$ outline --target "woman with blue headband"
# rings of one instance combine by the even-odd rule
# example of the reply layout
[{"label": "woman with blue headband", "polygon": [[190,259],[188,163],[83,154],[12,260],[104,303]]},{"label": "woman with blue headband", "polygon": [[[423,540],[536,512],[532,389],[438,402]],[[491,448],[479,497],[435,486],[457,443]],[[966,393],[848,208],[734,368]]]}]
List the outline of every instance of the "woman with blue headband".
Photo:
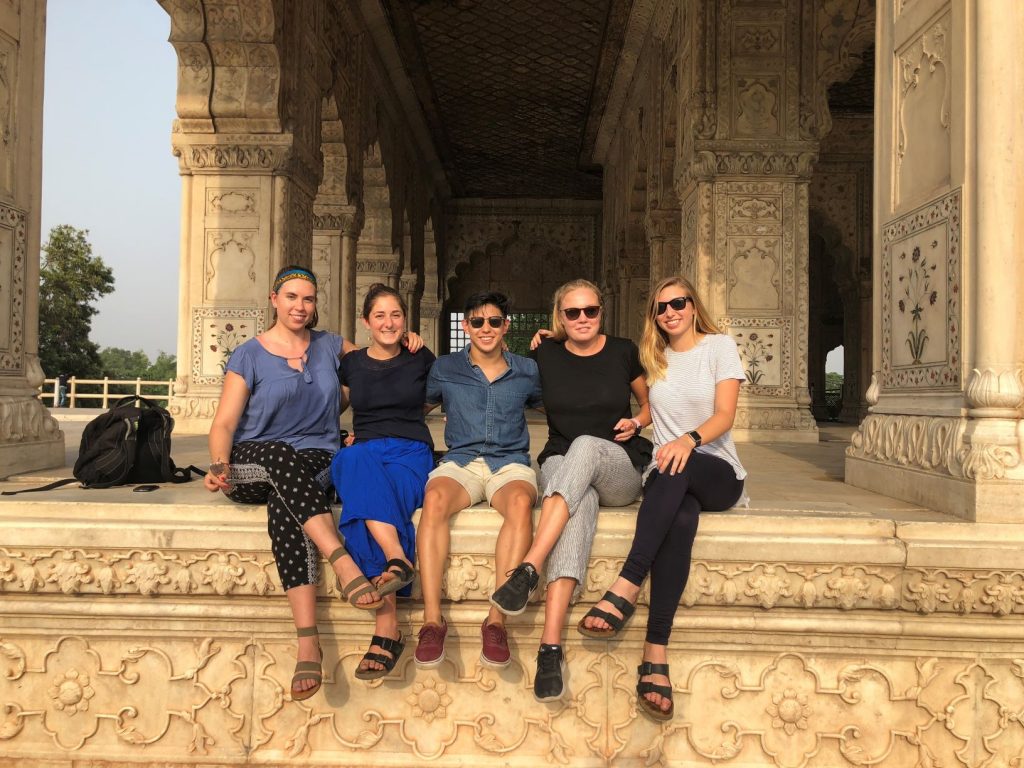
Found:
[{"label": "woman with blue headband", "polygon": [[227,362],[222,393],[208,439],[212,463],[203,483],[210,492],[221,491],[236,502],[267,504],[268,528],[277,569],[292,610],[298,637],[298,661],[290,688],[293,700],[309,699],[322,684],[321,654],[315,617],[316,593],[321,556],[327,557],[342,587],[341,594],[355,609],[376,610],[385,604],[380,594],[362,573],[340,540],[331,511],[330,463],[340,446],[340,396],[338,372],[341,357],[357,347],[337,334],[317,330],[317,287],[315,275],[303,267],[287,266],[276,275],[270,297],[276,318],[269,329],[235,348]]}]

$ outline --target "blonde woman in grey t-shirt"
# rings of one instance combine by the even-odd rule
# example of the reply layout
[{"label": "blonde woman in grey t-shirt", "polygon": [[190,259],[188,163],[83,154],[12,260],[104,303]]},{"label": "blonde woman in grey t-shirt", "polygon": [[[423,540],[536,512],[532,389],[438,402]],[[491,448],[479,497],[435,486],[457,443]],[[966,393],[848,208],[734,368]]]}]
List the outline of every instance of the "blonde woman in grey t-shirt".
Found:
[{"label": "blonde woman in grey t-shirt", "polygon": [[638,668],[637,700],[642,711],[658,721],[673,717],[672,687],[668,677],[667,646],[674,616],[689,575],[691,552],[701,510],[719,511],[733,506],[742,497],[745,472],[737,456],[730,432],[735,415],[740,385],[745,378],[735,341],[715,327],[692,285],[681,276],[662,280],[650,294],[640,351],[641,362],[647,373],[655,438],[654,459],[646,472],[643,501],[639,510],[633,546],[615,584],[579,623],[579,630],[587,636],[607,638],[616,634],[632,613],[644,578],[651,574],[651,598],[643,662]]}]

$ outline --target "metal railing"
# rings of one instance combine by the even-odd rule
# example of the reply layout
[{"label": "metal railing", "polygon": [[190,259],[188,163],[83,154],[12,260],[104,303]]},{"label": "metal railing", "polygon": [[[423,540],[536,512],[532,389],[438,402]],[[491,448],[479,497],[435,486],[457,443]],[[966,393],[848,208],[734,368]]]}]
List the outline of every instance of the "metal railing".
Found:
[{"label": "metal railing", "polygon": [[[66,407],[99,407],[105,409],[109,408],[110,402],[131,394],[141,395],[150,399],[169,401],[173,388],[174,380],[144,380],[140,378],[124,380],[104,378],[100,379],[81,379],[74,377],[67,378]],[[39,398],[53,407],[60,402],[59,379],[46,379],[40,390]],[[83,385],[89,390],[98,389],[98,391],[78,391]]]}]

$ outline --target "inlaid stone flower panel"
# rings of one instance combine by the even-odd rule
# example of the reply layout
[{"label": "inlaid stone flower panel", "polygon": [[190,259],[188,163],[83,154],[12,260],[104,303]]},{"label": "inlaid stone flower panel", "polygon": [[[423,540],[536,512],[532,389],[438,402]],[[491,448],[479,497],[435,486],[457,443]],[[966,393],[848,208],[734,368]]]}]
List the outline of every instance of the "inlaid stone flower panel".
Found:
[{"label": "inlaid stone flower panel", "polygon": [[223,308],[195,307],[192,311],[192,381],[197,384],[220,384],[229,357],[236,347],[263,331],[266,323],[264,310],[248,308]]}]

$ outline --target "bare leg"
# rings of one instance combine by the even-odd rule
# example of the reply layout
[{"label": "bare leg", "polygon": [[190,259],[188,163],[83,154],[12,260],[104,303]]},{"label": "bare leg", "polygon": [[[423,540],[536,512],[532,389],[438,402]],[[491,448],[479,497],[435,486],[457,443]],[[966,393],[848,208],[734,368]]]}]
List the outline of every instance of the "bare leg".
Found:
[{"label": "bare leg", "polygon": [[[624,598],[632,604],[636,604],[641,587],[619,576],[609,589],[614,594]],[[584,625],[591,629],[611,629],[609,623],[600,617],[592,616],[585,617]],[[622,618],[621,612],[612,604],[602,599],[594,607]]]},{"label": "bare leg", "polygon": [[[535,491],[529,483],[522,481],[513,481],[503,486],[491,499],[491,505],[503,516],[503,522],[497,538],[495,553],[495,590],[503,585],[507,579],[506,573],[523,561],[532,539],[532,511],[536,498]],[[487,617],[487,624],[504,624],[505,616],[497,608],[492,606]]]},{"label": "bare leg", "polygon": [[[657,645],[645,642],[643,660],[658,664],[667,663],[667,645]],[[645,693],[646,698],[657,706],[666,713],[671,706],[671,701],[656,693]],[[671,681],[664,675],[655,674],[642,677],[641,679],[658,685],[671,686]]]},{"label": "bare leg", "polygon": [[543,500],[540,520],[532,544],[522,560],[533,565],[536,570],[540,571],[562,533],[569,518],[569,510],[565,499],[559,494],[553,494]]},{"label": "bare leg", "polygon": [[571,598],[577,582],[574,578],[562,577],[548,583],[546,595],[544,627],[542,632],[541,643],[556,645],[561,643],[566,617]]},{"label": "bare leg", "polygon": [[[342,545],[332,514],[324,513],[309,518],[302,528],[324,556],[328,556]],[[333,563],[333,570],[342,584],[347,584],[363,574],[350,555],[346,554]],[[361,604],[376,603],[379,597],[374,590],[360,597],[357,602]]]},{"label": "bare leg", "polygon": [[441,587],[443,572],[450,550],[450,519],[453,514],[469,505],[470,497],[464,488],[451,478],[437,477],[428,482],[425,492],[424,502],[417,531],[417,543],[418,563],[424,610],[424,623],[441,624]]},{"label": "bare leg", "polygon": [[[374,632],[375,635],[392,639],[398,639],[399,634],[395,595],[391,594],[384,597],[384,604],[376,613]],[[384,665],[376,661],[370,660],[361,660],[358,667],[362,670],[371,669],[384,669]],[[386,656],[392,655],[376,645],[371,645],[367,652],[382,654]]]},{"label": "bare leg", "polygon": [[[316,626],[316,585],[303,585],[288,589],[286,593],[292,613],[294,623],[296,628]],[[297,661],[321,661],[321,656],[317,636],[298,637]],[[298,681],[293,690],[302,691],[313,688],[317,683],[313,680],[308,679]]]}]

